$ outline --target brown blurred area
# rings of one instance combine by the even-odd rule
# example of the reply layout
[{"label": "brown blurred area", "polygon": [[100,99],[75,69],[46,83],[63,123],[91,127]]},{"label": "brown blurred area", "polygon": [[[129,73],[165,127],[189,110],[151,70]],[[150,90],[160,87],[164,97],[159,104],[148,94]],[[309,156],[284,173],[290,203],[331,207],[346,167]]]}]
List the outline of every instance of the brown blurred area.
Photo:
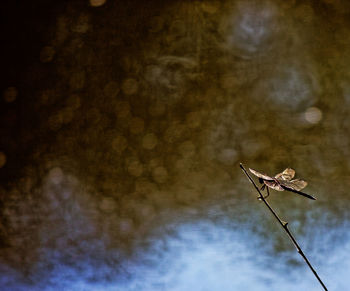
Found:
[{"label": "brown blurred area", "polygon": [[[275,194],[273,199],[282,212],[290,209],[290,216],[305,225],[309,209],[314,209],[313,224],[323,215],[333,218],[335,223],[348,218],[349,157],[350,47],[350,4],[343,1],[184,1],[35,1],[6,1],[1,3],[3,45],[1,49],[2,67],[0,113],[0,213],[1,263],[31,276],[41,268],[51,268],[52,260],[47,257],[48,250],[59,250],[68,264],[74,265],[85,256],[96,256],[106,261],[110,250],[117,250],[129,257],[139,248],[148,248],[154,238],[172,232],[172,224],[185,220],[214,219],[218,216],[244,222],[251,221],[257,208],[251,188],[238,168],[239,161],[271,175],[288,167],[295,168],[299,177],[308,180],[310,194],[316,194],[318,204],[312,204],[290,194]],[[110,264],[122,265],[123,259],[118,258]],[[216,207],[215,215],[211,216],[211,207]]]}]

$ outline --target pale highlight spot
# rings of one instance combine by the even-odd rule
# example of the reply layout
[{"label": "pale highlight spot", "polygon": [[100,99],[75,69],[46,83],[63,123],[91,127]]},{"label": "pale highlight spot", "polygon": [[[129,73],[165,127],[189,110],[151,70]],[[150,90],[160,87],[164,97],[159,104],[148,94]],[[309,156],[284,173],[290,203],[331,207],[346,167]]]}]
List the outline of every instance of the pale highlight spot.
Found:
[{"label": "pale highlight spot", "polygon": [[106,2],[106,0],[90,0],[90,5],[94,7],[98,7],[104,5]]},{"label": "pale highlight spot", "polygon": [[5,102],[10,103],[15,101],[17,97],[18,93],[18,92],[17,88],[13,87],[9,87],[4,91],[3,96],[3,98]]},{"label": "pale highlight spot", "polygon": [[277,30],[278,25],[276,23],[277,9],[273,4],[265,1],[248,1],[236,1],[236,6],[234,14],[222,22],[221,27],[224,35],[226,35],[227,45],[233,52],[243,58],[250,58],[257,54],[259,54],[268,49],[271,45],[274,34]]},{"label": "pale highlight spot", "polygon": [[62,183],[63,179],[64,179],[64,175],[62,169],[59,167],[55,167],[51,169],[48,176],[49,177],[49,181],[54,184],[57,185],[61,183]]},{"label": "pale highlight spot", "polygon": [[2,152],[0,152],[0,168],[1,168],[5,165],[7,160],[6,155]]},{"label": "pale highlight spot", "polygon": [[311,70],[306,70],[300,65],[286,64],[277,69],[276,74],[270,81],[266,83],[267,87],[262,90],[267,90],[271,92],[269,96],[276,104],[281,105],[281,110],[296,110],[300,105],[305,104],[312,105],[315,100],[315,95],[319,90],[319,85]]},{"label": "pale highlight spot", "polygon": [[316,124],[320,122],[322,118],[322,111],[316,107],[309,107],[304,114],[304,117],[306,121],[312,124]]}]

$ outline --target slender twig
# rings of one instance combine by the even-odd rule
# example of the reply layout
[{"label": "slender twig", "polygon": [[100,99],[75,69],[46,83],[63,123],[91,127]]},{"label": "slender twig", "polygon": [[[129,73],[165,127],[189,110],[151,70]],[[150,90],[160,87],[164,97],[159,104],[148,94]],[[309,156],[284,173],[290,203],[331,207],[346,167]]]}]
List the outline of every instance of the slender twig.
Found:
[{"label": "slender twig", "polygon": [[240,166],[243,171],[255,188],[259,194],[259,195],[258,199],[264,202],[264,203],[273,215],[278,221],[279,223],[286,232],[288,236],[293,243],[298,252],[302,257],[313,273],[314,275],[322,286],[324,290],[328,290],[309,261],[302,250],[297,242],[294,237],[289,230],[288,226],[288,222],[286,222],[282,221],[276,213],[269,204],[257,186],[254,181],[247,172],[243,165],[240,162]]}]

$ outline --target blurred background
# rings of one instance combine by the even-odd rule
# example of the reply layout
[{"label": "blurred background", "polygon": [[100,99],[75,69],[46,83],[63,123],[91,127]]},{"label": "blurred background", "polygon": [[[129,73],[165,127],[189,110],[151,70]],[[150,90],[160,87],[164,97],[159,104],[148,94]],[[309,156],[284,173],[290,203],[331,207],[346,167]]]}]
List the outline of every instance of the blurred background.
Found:
[{"label": "blurred background", "polygon": [[321,287],[280,227],[262,203],[256,199],[257,193],[239,168],[239,164],[273,175],[289,167],[295,168],[298,177],[310,182],[305,192],[317,197],[316,202],[292,193],[272,191],[269,201],[281,218],[289,223],[290,229],[324,282],[330,290],[346,290],[350,283],[348,272],[350,268],[349,198],[350,174],[350,2],[337,0],[165,1],[77,0],[73,1],[5,1],[1,3],[2,67],[0,113],[0,290],[235,290],[321,290]]}]

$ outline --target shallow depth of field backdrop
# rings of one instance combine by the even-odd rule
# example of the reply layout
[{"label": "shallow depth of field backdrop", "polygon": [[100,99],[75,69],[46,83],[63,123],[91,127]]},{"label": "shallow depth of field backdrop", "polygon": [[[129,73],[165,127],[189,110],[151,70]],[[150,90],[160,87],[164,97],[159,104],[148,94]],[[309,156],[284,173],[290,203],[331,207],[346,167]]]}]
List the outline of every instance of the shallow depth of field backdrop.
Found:
[{"label": "shallow depth of field backdrop", "polygon": [[239,168],[239,162],[272,175],[289,166],[310,183],[305,192],[317,197],[316,202],[288,192],[273,192],[268,200],[283,219],[289,221],[290,228],[329,290],[346,290],[350,283],[350,234],[349,230],[350,172],[350,2],[337,0],[283,1],[135,1],[104,0],[50,1],[8,1],[1,2],[2,22],[0,128],[0,290],[320,290],[320,286],[269,212],[256,198],[256,192]]}]

